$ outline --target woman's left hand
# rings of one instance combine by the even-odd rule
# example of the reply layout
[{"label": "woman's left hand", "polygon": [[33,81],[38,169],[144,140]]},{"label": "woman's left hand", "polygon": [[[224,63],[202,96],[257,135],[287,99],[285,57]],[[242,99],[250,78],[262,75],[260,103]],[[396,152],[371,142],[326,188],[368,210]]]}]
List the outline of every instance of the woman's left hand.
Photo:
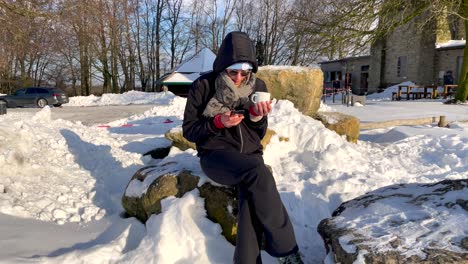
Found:
[{"label": "woman's left hand", "polygon": [[256,103],[254,105],[254,111],[260,116],[264,116],[268,115],[269,111],[270,113],[272,109],[271,103],[273,102],[270,100],[269,101],[265,101]]}]

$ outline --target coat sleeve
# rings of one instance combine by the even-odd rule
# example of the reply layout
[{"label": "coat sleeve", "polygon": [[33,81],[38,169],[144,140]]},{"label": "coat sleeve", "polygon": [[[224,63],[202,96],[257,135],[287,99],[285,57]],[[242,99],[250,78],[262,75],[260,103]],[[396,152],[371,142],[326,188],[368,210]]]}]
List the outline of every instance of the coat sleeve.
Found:
[{"label": "coat sleeve", "polygon": [[182,127],[183,129],[183,136],[188,140],[196,143],[204,139],[217,134],[220,133],[220,129],[216,128],[213,121],[213,118],[203,116],[202,114],[206,106],[208,101],[212,97],[209,95],[208,82],[204,83],[202,82],[204,81],[196,80],[189,91],[189,93],[184,113],[184,118]]}]

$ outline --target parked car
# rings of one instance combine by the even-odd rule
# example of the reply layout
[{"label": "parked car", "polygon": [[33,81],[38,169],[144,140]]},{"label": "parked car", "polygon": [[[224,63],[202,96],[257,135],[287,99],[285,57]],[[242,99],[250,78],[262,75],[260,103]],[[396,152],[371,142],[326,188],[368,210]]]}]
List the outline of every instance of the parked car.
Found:
[{"label": "parked car", "polygon": [[13,95],[0,96],[0,100],[5,102],[9,108],[17,107],[32,106],[36,106],[42,108],[48,105],[52,105],[58,107],[64,104],[69,102],[69,99],[65,92],[57,88],[33,87],[29,87],[16,90]]}]

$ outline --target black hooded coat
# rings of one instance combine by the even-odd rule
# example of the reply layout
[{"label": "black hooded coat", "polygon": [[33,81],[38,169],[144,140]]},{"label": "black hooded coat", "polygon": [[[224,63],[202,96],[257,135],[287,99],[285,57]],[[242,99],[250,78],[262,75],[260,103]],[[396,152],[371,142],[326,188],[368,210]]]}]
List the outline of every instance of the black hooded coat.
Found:
[{"label": "black hooded coat", "polygon": [[[231,32],[224,39],[213,65],[213,71],[201,76],[193,83],[189,93],[184,115],[183,128],[183,136],[188,140],[196,143],[198,154],[199,156],[208,150],[217,150],[221,149],[234,150],[244,153],[262,153],[262,146],[260,142],[266,132],[267,126],[267,117],[263,117],[259,122],[252,122],[249,117],[249,111],[250,103],[238,106],[235,110],[245,110],[246,115],[243,121],[237,126],[219,129],[215,126],[212,117],[207,117],[203,115],[204,110],[209,101],[215,95],[215,81],[219,73],[223,71],[232,64],[240,62],[248,62],[252,64],[254,74],[258,69],[254,46],[247,34],[240,32]],[[257,78],[252,93],[259,91],[264,92],[268,92],[264,82]]]}]

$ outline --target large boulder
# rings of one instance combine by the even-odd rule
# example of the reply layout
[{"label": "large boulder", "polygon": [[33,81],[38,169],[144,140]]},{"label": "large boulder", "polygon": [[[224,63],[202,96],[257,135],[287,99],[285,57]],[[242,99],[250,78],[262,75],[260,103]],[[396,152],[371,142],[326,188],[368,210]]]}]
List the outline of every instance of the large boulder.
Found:
[{"label": "large boulder", "polygon": [[336,132],[337,134],[346,136],[347,141],[351,142],[356,143],[359,137],[360,131],[360,121],[355,117],[337,112],[317,112],[313,117],[318,120],[319,120],[323,123],[325,127]]},{"label": "large boulder", "polygon": [[199,180],[199,176],[193,176],[189,171],[173,172],[166,172],[166,167],[172,165],[172,163],[168,163],[161,166],[148,166],[139,170],[134,174],[126,188],[125,192],[122,198],[122,204],[128,215],[133,216],[144,222],[153,214],[159,214],[161,211],[161,200],[169,196],[181,197],[186,193],[196,188]]},{"label": "large boulder", "polygon": [[231,244],[235,245],[237,232],[237,223],[236,219],[238,211],[238,204],[236,190],[233,188],[224,186],[215,186],[209,183],[205,183],[199,188],[200,194],[205,200],[205,208],[209,219],[221,225],[223,231],[222,234]]},{"label": "large boulder", "polygon": [[265,67],[260,67],[256,76],[264,81],[273,98],[280,99],[290,100],[303,114],[311,116],[319,110],[323,87],[323,73],[319,67],[309,68],[310,67],[272,66],[263,66]]},{"label": "large boulder", "polygon": [[327,253],[332,248],[336,263],[353,263],[357,260],[361,263],[468,263],[468,226],[465,222],[468,218],[468,179],[460,180],[446,180],[433,184],[403,184],[385,187],[344,203],[334,211],[331,218],[322,220],[318,227],[318,231],[324,240]]},{"label": "large boulder", "polygon": [[168,166],[174,166],[174,163],[168,163],[161,165],[147,166],[137,171],[128,184],[122,199],[122,203],[127,215],[138,218],[141,222],[146,222],[152,214],[157,214],[161,213],[161,200],[169,196],[181,197],[186,193],[198,187],[200,195],[204,200],[208,218],[214,222],[219,223],[223,229],[222,233],[230,243],[235,244],[237,231],[236,220],[238,209],[237,194],[234,188],[223,186],[216,186],[209,183],[205,183],[200,187],[198,186],[199,178],[188,171],[174,172],[166,172],[171,171]]}]

